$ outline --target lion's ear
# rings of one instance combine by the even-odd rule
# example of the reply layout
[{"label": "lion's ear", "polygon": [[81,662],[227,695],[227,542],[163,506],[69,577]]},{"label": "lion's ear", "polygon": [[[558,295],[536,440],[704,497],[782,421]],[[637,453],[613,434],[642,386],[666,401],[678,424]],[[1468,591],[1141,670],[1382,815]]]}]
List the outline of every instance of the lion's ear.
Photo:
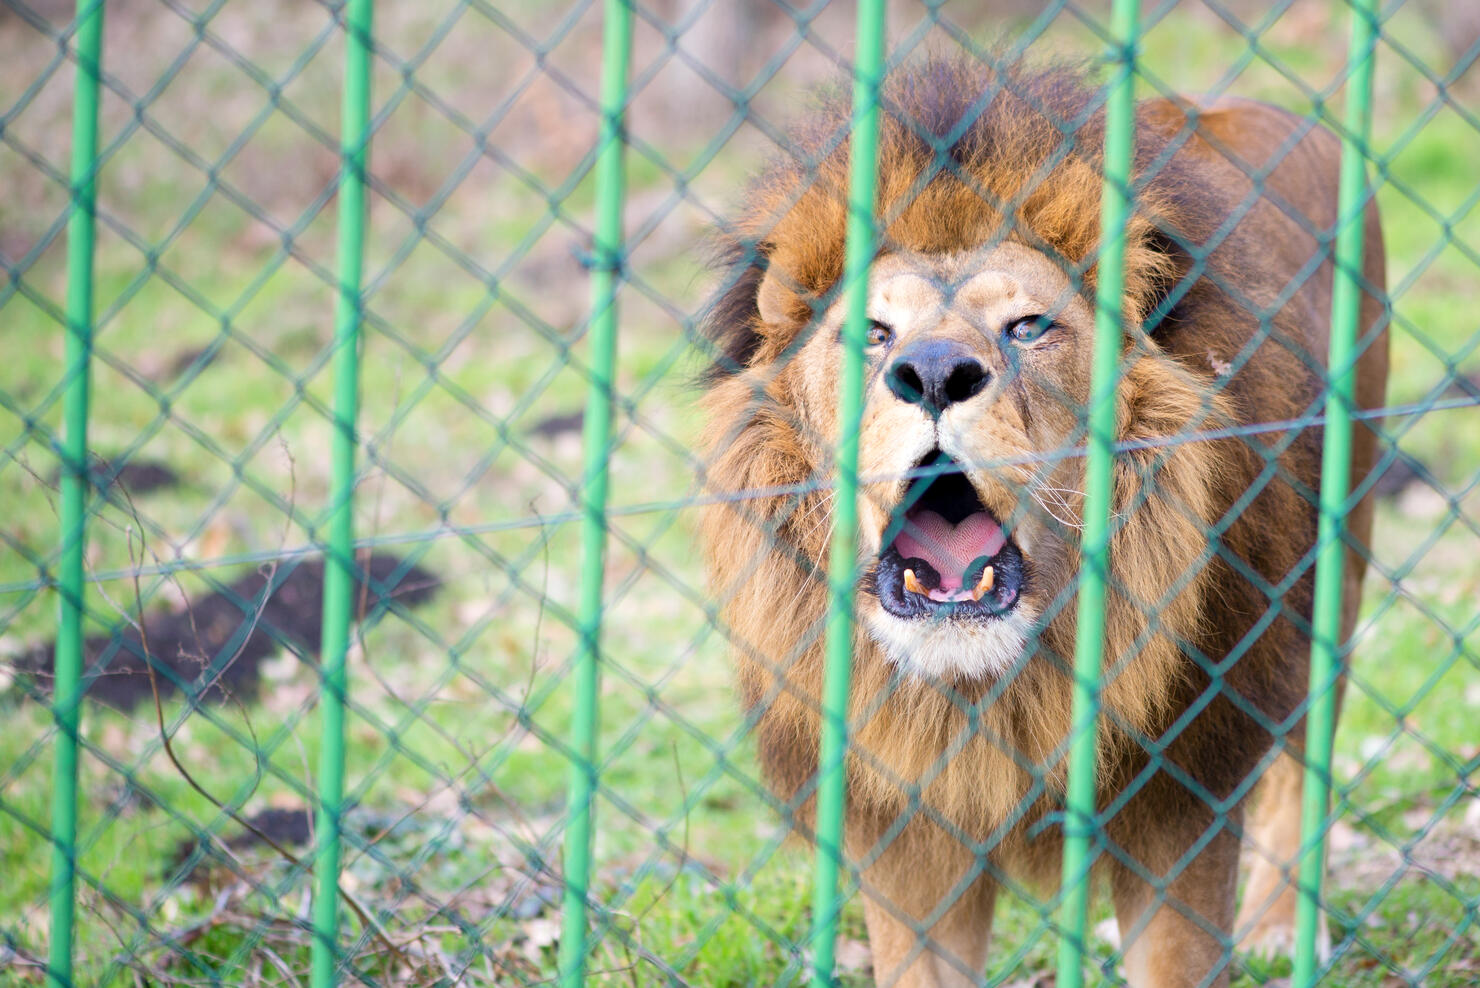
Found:
[{"label": "lion's ear", "polygon": [[760,345],[761,336],[757,328],[756,295],[765,270],[751,249],[738,241],[720,245],[718,261],[727,266],[727,281],[706,311],[699,328],[699,335],[713,361],[703,373],[703,379],[711,384],[743,370],[749,363]]},{"label": "lion's ear", "polygon": [[715,360],[703,376],[711,382],[741,371],[751,363],[768,337],[787,339],[812,319],[814,294],[807,290],[798,278],[787,277],[788,268],[769,253],[769,245],[736,241],[721,245],[717,259],[728,268],[728,284],[721,290],[702,321],[700,335]]},{"label": "lion's ear", "polygon": [[794,328],[803,324],[811,317],[811,309],[794,281],[773,262],[767,269],[757,291],[756,300],[757,310],[763,322],[770,325]]}]

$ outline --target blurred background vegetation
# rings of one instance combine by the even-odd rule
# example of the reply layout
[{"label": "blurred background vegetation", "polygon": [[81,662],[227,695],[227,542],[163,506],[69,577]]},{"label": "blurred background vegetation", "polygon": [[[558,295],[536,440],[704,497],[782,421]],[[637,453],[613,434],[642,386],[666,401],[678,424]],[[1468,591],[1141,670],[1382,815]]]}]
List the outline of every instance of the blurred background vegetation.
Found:
[{"label": "blurred background vegetation", "polygon": [[[241,821],[288,849],[305,844],[317,761],[317,572],[311,556],[327,496],[334,210],[343,37],[335,5],[303,0],[113,0],[106,10],[93,425],[98,505],[88,544],[91,651],[105,663],[85,711],[78,968],[83,983],[300,984],[306,971],[308,878]],[[571,622],[579,564],[574,532],[601,10],[593,2],[427,0],[377,5],[358,533],[378,549],[352,662],[346,891],[384,932],[350,921],[363,977],[397,983],[533,984],[553,974]],[[800,981],[808,871],[759,782],[693,544],[700,479],[691,330],[713,284],[703,245],[816,84],[837,78],[853,42],[851,4],[656,0],[639,5],[630,120],[629,279],[623,289],[597,848],[604,913],[592,980],[617,984],[775,985]],[[1394,415],[1362,630],[1338,743],[1343,815],[1332,836],[1336,984],[1461,986],[1480,978],[1480,804],[1475,799],[1480,693],[1480,418],[1480,312],[1475,305],[1480,243],[1480,7],[1415,0],[1387,6],[1377,70],[1374,148],[1394,307],[1392,406],[1451,409]],[[0,719],[0,984],[32,983],[45,952],[52,719],[45,705],[55,559],[70,101],[69,10],[49,0],[0,1]],[[1226,92],[1339,115],[1347,8],[1334,0],[1147,3],[1140,92]],[[1102,4],[899,2],[889,8],[895,51],[1021,46],[1029,58],[1095,58],[1103,48]],[[1016,985],[1047,985],[1052,942],[1031,900],[1008,898],[999,921],[994,979]],[[163,747],[150,684],[130,655],[140,615],[171,668],[160,713],[179,765]],[[850,910],[840,958],[849,983],[869,980],[860,919]],[[1243,958],[1238,983],[1273,983],[1284,962]]]}]

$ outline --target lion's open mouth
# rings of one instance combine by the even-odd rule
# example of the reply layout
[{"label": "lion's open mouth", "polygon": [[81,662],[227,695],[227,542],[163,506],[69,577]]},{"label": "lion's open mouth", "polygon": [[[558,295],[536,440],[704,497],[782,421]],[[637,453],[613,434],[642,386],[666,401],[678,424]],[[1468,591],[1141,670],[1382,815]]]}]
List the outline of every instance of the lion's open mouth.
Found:
[{"label": "lion's open mouth", "polygon": [[989,512],[958,465],[938,449],[927,455],[916,468],[929,471],[912,482],[883,537],[884,546],[874,570],[874,588],[885,609],[898,617],[996,617],[1012,609],[1019,601],[1024,575],[1024,558],[997,518]]}]

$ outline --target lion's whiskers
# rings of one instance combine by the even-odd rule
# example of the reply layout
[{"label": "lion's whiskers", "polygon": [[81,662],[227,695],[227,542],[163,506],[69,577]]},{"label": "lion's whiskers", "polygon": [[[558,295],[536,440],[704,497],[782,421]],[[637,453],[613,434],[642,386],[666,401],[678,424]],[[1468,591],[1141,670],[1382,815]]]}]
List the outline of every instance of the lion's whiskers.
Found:
[{"label": "lion's whiskers", "polygon": [[[1058,487],[1036,483],[1030,486],[1030,493],[1034,501],[1044,512],[1066,528],[1082,531],[1083,523],[1072,518],[1073,512],[1072,506],[1065,495],[1076,495],[1081,499],[1085,497],[1084,492],[1076,489]],[[1070,518],[1063,517],[1054,509],[1054,505],[1070,516]]]},{"label": "lion's whiskers", "polygon": [[[820,528],[830,525],[836,506],[836,498],[829,492],[824,492],[818,497],[794,523],[800,534],[799,542],[805,543],[810,541]],[[800,531],[801,525],[808,522],[819,509],[825,509],[821,518],[812,522],[804,531]]]}]

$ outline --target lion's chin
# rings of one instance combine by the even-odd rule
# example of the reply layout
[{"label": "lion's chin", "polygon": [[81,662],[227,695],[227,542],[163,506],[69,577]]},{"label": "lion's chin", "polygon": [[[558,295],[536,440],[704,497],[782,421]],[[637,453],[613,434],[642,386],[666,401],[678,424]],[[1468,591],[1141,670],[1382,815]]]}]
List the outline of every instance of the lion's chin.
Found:
[{"label": "lion's chin", "polygon": [[888,612],[871,600],[863,609],[864,622],[870,636],[882,649],[887,660],[902,672],[932,681],[995,681],[1013,671],[1023,660],[1035,617],[1025,605],[988,621],[965,621],[948,618],[934,620],[900,618]]}]

